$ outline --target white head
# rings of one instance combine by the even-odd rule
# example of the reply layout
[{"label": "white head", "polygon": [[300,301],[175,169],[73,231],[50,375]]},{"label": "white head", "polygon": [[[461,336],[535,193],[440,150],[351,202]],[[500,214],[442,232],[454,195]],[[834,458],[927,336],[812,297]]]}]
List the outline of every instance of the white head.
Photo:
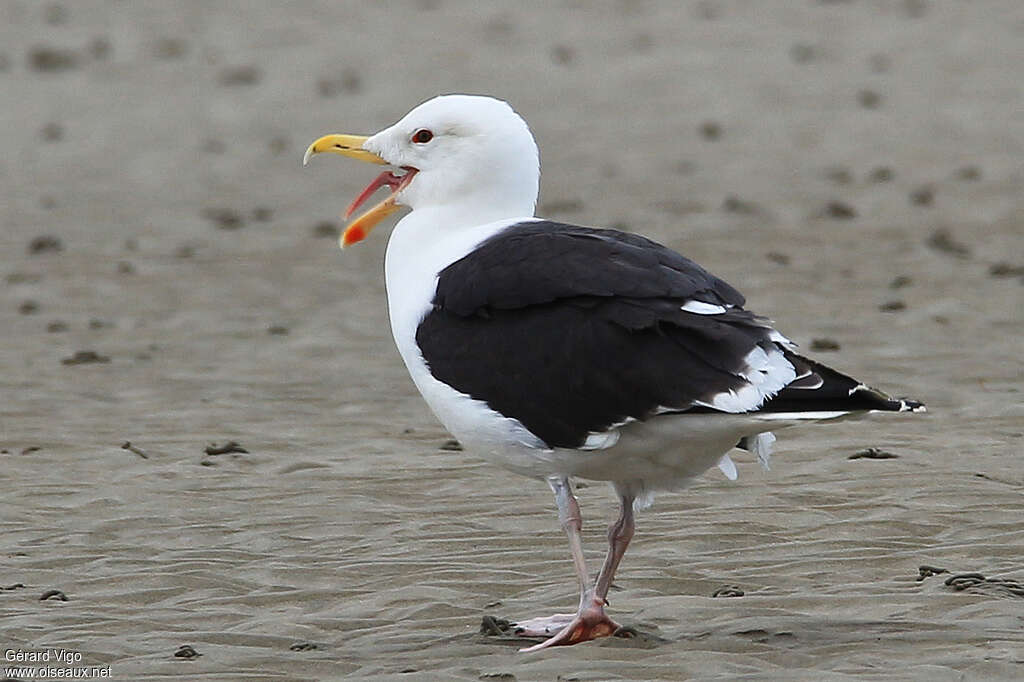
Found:
[{"label": "white head", "polygon": [[344,135],[327,135],[310,145],[306,158],[317,152],[330,151],[377,163],[385,163],[407,170],[404,176],[385,171],[350,206],[350,213],[380,186],[388,185],[394,190],[390,197],[352,223],[345,234],[356,228],[357,233],[347,240],[343,236],[343,245],[362,239],[373,225],[400,205],[416,209],[452,205],[460,210],[479,211],[491,220],[533,215],[539,188],[539,158],[536,144],[526,122],[505,102],[489,97],[465,95],[443,95],[422,103],[393,125],[368,138]]}]

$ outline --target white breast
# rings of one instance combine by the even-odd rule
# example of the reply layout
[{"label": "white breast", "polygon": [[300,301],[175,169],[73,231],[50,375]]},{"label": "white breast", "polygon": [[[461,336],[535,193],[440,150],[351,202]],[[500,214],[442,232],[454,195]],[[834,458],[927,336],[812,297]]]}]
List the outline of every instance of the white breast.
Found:
[{"label": "white breast", "polygon": [[506,417],[489,408],[485,403],[453,389],[432,376],[416,342],[416,329],[431,308],[440,270],[471,252],[480,243],[510,225],[532,219],[526,218],[461,227],[445,221],[450,218],[430,209],[420,209],[404,218],[394,229],[387,248],[385,270],[390,319],[395,343],[416,386],[431,409],[448,431],[477,454],[524,475],[543,476],[546,472],[536,470],[537,458],[545,446],[516,419]]}]

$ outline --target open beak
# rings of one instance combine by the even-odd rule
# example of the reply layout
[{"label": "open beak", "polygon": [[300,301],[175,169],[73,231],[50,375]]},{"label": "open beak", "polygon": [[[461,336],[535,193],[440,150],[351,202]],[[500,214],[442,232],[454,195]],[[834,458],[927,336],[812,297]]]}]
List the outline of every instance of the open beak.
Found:
[{"label": "open beak", "polygon": [[[362,191],[348,207],[344,216],[346,220],[378,189],[386,185],[391,189],[391,195],[364,213],[347,225],[340,237],[340,246],[344,248],[365,238],[376,225],[399,208],[395,201],[398,193],[407,186],[417,172],[415,168],[405,167],[405,175],[397,175],[390,171],[383,172]],[[389,163],[377,155],[361,147],[368,138],[364,136],[336,134],[330,134],[317,139],[307,149],[303,159],[304,166],[314,154],[327,152],[336,153],[366,162],[385,165]]]}]

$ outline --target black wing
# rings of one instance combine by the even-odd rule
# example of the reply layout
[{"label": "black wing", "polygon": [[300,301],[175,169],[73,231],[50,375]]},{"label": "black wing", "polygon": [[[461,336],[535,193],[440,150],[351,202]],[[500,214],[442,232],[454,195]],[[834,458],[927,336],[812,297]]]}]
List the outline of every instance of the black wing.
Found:
[{"label": "black wing", "polygon": [[[660,413],[721,408],[723,398],[733,397],[728,412],[756,410],[766,398],[751,387],[779,369],[752,367],[750,357],[759,348],[777,361],[789,352],[775,342],[780,338],[766,320],[742,308],[744,297],[731,286],[679,254],[639,235],[542,221],[514,224],[440,272],[433,307],[417,329],[416,340],[433,377],[483,402],[501,414],[515,418],[550,447],[581,447],[589,434],[632,420],[644,420]],[[805,410],[812,402],[804,397],[824,387],[807,362],[793,354],[788,364],[789,379]]]}]

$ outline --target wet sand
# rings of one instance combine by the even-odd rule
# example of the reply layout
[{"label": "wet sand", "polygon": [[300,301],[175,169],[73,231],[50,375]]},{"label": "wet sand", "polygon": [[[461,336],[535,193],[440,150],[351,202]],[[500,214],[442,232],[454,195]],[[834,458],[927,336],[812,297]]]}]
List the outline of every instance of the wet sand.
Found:
[{"label": "wet sand", "polygon": [[[1018,70],[1024,58],[1024,10],[1018,2],[569,2],[511,8],[438,0],[384,7],[334,4],[11,2],[0,3],[0,179],[4,188],[0,214],[0,489],[0,641],[6,649],[66,648],[83,654],[82,665],[110,665],[114,679],[678,680],[683,679],[1017,679],[1024,676],[1024,600],[1022,571],[1024,310],[1024,100]],[[512,619],[569,610],[575,602],[572,568],[547,487],[441,447],[448,437],[416,395],[389,337],[381,272],[386,233],[341,254],[332,238],[339,212],[372,176],[366,167],[331,157],[301,168],[304,146],[324,132],[374,132],[428,96],[456,90],[507,98],[531,123],[542,151],[542,216],[636,230],[682,251],[744,291],[750,304],[816,357],[884,389],[924,400],[931,411],[781,433],[771,472],[740,456],[738,482],[711,472],[686,493],[662,496],[638,521],[638,534],[617,577],[610,614],[644,635],[520,656],[515,642],[478,634],[483,616]],[[614,501],[604,485],[581,489],[588,557],[599,560]],[[233,440],[246,452],[204,453]],[[870,447],[896,456],[854,457]]]}]

